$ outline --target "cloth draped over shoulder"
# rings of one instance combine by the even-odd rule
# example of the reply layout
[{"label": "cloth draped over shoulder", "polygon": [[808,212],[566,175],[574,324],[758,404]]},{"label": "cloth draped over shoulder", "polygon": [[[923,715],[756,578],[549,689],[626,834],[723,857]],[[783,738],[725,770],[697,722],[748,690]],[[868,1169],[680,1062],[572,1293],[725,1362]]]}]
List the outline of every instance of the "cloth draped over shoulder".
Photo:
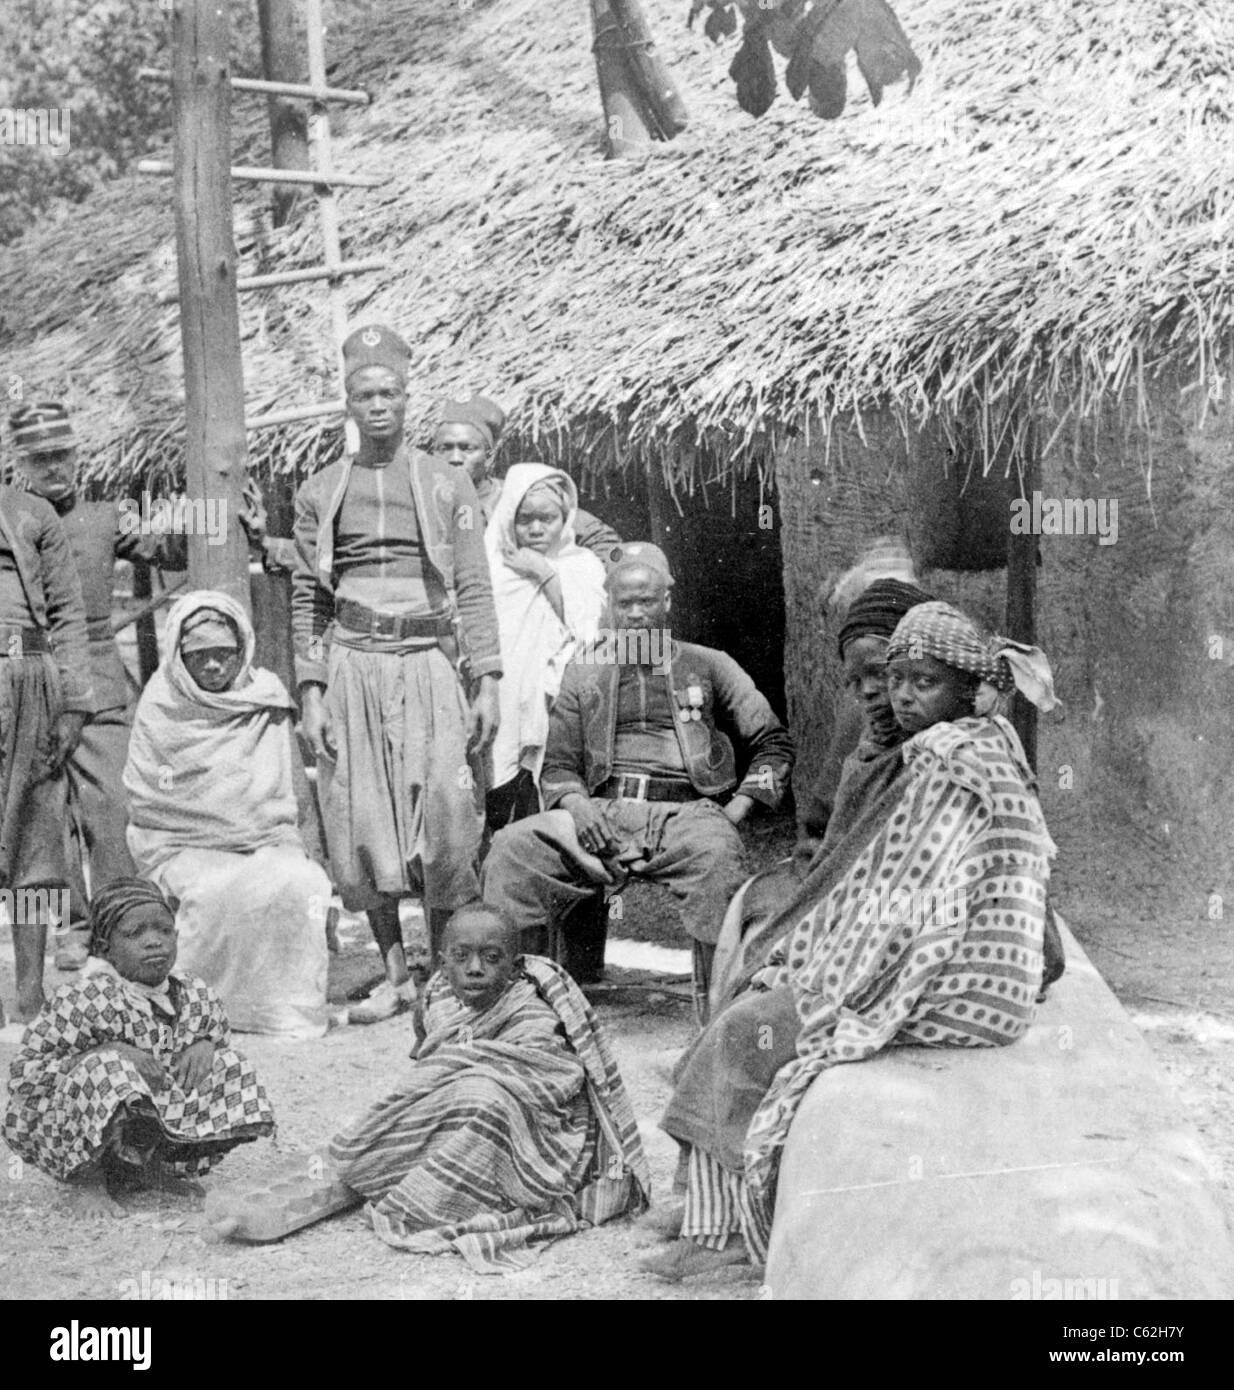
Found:
[{"label": "cloth draped over shoulder", "polygon": [[[136,711],[124,779],[130,802],[130,848],[144,873],[184,848],[202,848],[247,854],[271,844],[299,844],[291,761],[291,716],[295,707],[282,682],[270,671],[253,667],[255,633],[242,607],[223,592],[197,591],[178,599],[168,613],[161,664],[145,687]],[[184,622],[205,607],[221,611],[238,626],[244,646],[241,668],[231,688],[217,694],[197,686],[180,657],[180,640]]]},{"label": "cloth draped over shoulder", "polygon": [[759,875],[748,881],[734,898],[725,916],[712,971],[712,1011],[717,1014],[746,984],[804,912],[840,880],[897,803],[906,770],[902,732],[897,728],[881,737],[865,736],[843,764],[835,802],[820,844],[804,868],[789,860],[776,873]]},{"label": "cloth draped over shoulder", "polygon": [[649,1173],[633,1111],[611,1051],[590,1007],[568,975],[548,959],[527,955],[520,973],[493,1007],[479,1013],[458,1003],[440,972],[429,982],[425,1015],[426,1034],[408,1080],[335,1136],[330,1147],[344,1181],[369,1199],[368,1213],[377,1234],[391,1246],[421,1253],[459,1252],[478,1273],[500,1273],[527,1266],[534,1257],[529,1241],[560,1236],[646,1206],[650,1189]]},{"label": "cloth draped over shoulder", "polygon": [[[299,1037],[319,1036],[326,1031],[328,955],[324,925],[332,888],[324,869],[307,856],[298,828],[293,778],[292,701],[274,673],[252,666],[256,638],[245,611],[226,594],[199,590],[180,599],[169,611],[163,659],[137,705],[124,780],[131,806],[128,844],[138,869],[176,903],[180,966],[206,980],[222,997],[236,1031]],[[238,629],[244,649],[240,669],[230,689],[215,694],[199,687],[183,664],[179,645],[185,622],[208,607],[225,615]]]},{"label": "cloth draped over shoulder", "polygon": [[1041,980],[1045,900],[1054,845],[1049,837],[1021,745],[1009,721],[996,716],[938,724],[915,735],[903,748],[909,773],[897,805],[842,878],[801,917],[784,942],[784,964],[769,966],[755,978],[756,986],[791,985],[800,1024],[796,1059],[781,1068],[750,1124],[745,1143],[745,1170],[760,1231],[754,1232],[756,1249],[769,1234],[779,1156],[797,1107],[813,1079],[830,1066],[863,1060],[892,1044],[975,1047],[1005,1045],[1021,1037],[1031,1024]]},{"label": "cloth draped over shoulder", "polygon": [[[486,527],[485,542],[491,573],[504,672],[499,688],[501,711],[499,728],[492,750],[492,786],[503,786],[524,767],[539,777],[548,733],[549,711],[559,691],[564,670],[576,649],[594,641],[606,600],[604,565],[596,556],[576,543],[577,487],[564,471],[537,463],[519,463],[509,469],[503,480],[499,499]],[[505,548],[518,548],[513,528],[517,511],[530,490],[543,485],[562,500],[566,514],[563,532],[545,557],[559,578],[565,622],[558,617],[540,584],[514,571],[504,559]]]},{"label": "cloth draped over shoulder", "polygon": [[[217,995],[202,981],[174,970],[163,987],[154,990],[125,980],[105,961],[92,957],[81,979],[61,987],[27,1029],[12,1065],[3,1135],[14,1152],[55,1178],[68,1179],[102,1155],[113,1137],[113,1120],[131,1115],[146,1118],[157,1138],[154,1153],[182,1174],[203,1174],[236,1145],[274,1132],[274,1114],[252,1065],[232,1048],[228,1021]],[[213,1066],[202,1088],[185,1093],[171,1076],[168,1063],[200,1040],[214,1044]],[[156,1056],[168,1073],[164,1086],[153,1090],[131,1061],[106,1045],[124,1043]]]}]

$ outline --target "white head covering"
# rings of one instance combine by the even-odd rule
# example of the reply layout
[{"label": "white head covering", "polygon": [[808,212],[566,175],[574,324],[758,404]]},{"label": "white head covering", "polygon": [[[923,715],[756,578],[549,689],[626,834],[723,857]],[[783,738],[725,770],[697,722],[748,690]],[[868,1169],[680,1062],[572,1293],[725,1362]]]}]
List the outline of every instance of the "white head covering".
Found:
[{"label": "white head covering", "polygon": [[[547,736],[548,711],[560,687],[561,676],[577,644],[594,640],[605,603],[603,562],[575,542],[574,523],[577,510],[577,487],[565,472],[540,463],[519,463],[510,468],[503,479],[501,495],[484,532],[499,628],[503,675],[499,685],[501,716],[492,754],[491,786],[504,785],[524,766],[538,776]],[[516,573],[505,561],[505,549],[519,547],[514,532],[514,519],[528,491],[545,483],[565,502],[565,522],[560,536],[545,557],[559,576],[566,623],[559,620],[541,584]]]}]

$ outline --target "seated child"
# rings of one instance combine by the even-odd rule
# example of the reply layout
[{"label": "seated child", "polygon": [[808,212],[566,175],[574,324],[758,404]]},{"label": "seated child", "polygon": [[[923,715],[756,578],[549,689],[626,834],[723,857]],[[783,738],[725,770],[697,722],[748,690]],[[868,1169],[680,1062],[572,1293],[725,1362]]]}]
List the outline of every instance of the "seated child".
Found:
[{"label": "seated child", "polygon": [[530,1263],[529,1240],[562,1235],[647,1205],[648,1169],[628,1097],[600,1026],[578,988],[564,971],[546,958],[519,955],[517,933],[494,908],[478,903],[458,909],[445,929],[438,970],[429,983],[425,1004],[426,1035],[407,1080],[334,1137],[330,1149],[344,1182],[367,1198],[376,1234],[392,1246],[424,1254],[456,1249],[480,1273],[496,1273]]},{"label": "seated child", "polygon": [[201,981],[172,971],[176,956],[174,913],[158,889],[143,879],[120,879],[99,890],[91,905],[90,957],[81,978],[60,988],[28,1027],[12,1067],[3,1136],[16,1153],[50,1175],[74,1185],[80,1210],[89,1215],[123,1215],[112,1194],[126,1184],[142,1185],[204,1173],[236,1145],[274,1132],[273,1111],[251,1065],[230,1047],[230,1029],[218,996]]}]

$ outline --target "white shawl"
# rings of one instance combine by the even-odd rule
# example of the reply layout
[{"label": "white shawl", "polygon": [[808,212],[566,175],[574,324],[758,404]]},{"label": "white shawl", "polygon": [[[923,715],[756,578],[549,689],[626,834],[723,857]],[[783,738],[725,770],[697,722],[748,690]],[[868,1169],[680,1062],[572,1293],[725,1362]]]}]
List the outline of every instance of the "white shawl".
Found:
[{"label": "white shawl", "polygon": [[[498,622],[503,674],[500,683],[500,725],[491,753],[490,788],[506,784],[524,767],[538,778],[543,759],[550,710],[558,692],[564,670],[577,646],[594,640],[606,600],[604,565],[595,555],[577,545],[573,532],[578,499],[576,486],[566,473],[537,462],[512,465],[503,479],[501,495],[484,532]],[[567,494],[568,507],[565,525],[559,540],[546,557],[559,575],[566,623],[558,618],[542,587],[516,573],[504,560],[503,546],[515,547],[514,516],[530,488],[550,478]]]}]

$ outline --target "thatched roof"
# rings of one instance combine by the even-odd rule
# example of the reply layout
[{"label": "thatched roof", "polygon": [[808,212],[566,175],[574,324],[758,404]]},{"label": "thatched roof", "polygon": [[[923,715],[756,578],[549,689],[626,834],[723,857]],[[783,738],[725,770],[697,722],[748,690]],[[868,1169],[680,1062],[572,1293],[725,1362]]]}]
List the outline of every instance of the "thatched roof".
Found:
[{"label": "thatched roof", "polygon": [[[659,461],[681,482],[706,458],[743,468],[773,458],[788,433],[888,404],[906,420],[1000,411],[1013,402],[1084,419],[1113,397],[1141,406],[1153,374],[1166,368],[1215,392],[1226,369],[1234,307],[1234,163],[1232,159],[1234,6],[1201,0],[897,0],[897,9],[926,69],[911,98],[895,87],[876,111],[858,81],[838,122],[822,122],[784,96],[760,122],[738,110],[725,71],[733,50],[685,30],[686,0],[644,0],[661,50],[686,92],[692,128],[639,165],[604,162],[587,8],[580,0],[505,0],[468,9],[434,0],[390,0],[329,35],[334,80],[371,89],[374,107],[347,115],[338,165],[391,178],[382,190],[344,194],[345,255],[389,257],[389,271],[350,283],[352,315],[396,322],[415,346],[412,414],[425,419],[441,394],[487,389],[513,408],[520,446],[569,458],[578,469]],[[34,394],[68,390],[87,416],[101,478],[176,468],[182,427],[177,312],[153,301],[176,277],[169,181],[132,177],[109,187],[73,216],[12,246],[0,271],[0,375],[17,374]],[[242,307],[247,395],[255,412],[334,394],[323,286],[247,295]],[[336,427],[311,423],[250,436],[256,462],[300,467],[338,440]],[[266,270],[316,261],[316,217],[308,210],[289,231],[267,237]],[[256,102],[236,156],[266,162]],[[253,236],[240,237],[245,272],[259,268]]]}]

